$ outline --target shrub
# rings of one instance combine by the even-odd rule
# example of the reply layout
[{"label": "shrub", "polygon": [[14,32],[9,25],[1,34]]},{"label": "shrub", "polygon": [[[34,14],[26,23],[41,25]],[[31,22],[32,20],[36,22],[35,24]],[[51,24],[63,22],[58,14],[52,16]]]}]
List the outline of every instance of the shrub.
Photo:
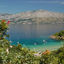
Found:
[{"label": "shrub", "polygon": [[7,36],[8,25],[10,21],[6,22],[5,20],[0,20],[0,40],[4,39],[4,38],[9,36],[8,34]]}]

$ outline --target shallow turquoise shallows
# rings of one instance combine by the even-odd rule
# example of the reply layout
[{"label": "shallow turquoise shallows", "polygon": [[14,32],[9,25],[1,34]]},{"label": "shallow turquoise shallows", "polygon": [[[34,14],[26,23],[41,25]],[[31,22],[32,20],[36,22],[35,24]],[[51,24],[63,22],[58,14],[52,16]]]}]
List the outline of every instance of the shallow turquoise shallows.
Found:
[{"label": "shallow turquoise shallows", "polygon": [[8,32],[10,35],[9,39],[11,42],[12,40],[11,45],[17,45],[18,43],[22,44],[23,47],[26,47],[32,50],[38,50],[39,52],[39,50],[43,51],[47,49],[52,50],[57,49],[63,45],[63,41],[59,41],[51,39],[50,36],[51,35],[62,30],[64,30],[64,24],[10,24],[9,32]]}]

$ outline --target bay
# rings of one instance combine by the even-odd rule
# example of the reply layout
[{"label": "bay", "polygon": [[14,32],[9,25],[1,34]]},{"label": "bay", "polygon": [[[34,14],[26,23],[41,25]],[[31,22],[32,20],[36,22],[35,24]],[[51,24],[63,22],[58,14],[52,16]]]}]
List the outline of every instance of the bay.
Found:
[{"label": "bay", "polygon": [[62,30],[64,30],[64,24],[24,24],[18,23],[20,24],[10,24],[9,28],[9,32],[8,32],[10,36],[9,38],[8,38],[11,42],[12,40],[11,45],[17,45],[19,43],[24,47],[26,47],[32,50],[43,50],[43,51],[47,49],[52,50],[58,49],[59,48],[63,45],[63,41],[59,41],[51,39],[50,36],[51,35]]}]

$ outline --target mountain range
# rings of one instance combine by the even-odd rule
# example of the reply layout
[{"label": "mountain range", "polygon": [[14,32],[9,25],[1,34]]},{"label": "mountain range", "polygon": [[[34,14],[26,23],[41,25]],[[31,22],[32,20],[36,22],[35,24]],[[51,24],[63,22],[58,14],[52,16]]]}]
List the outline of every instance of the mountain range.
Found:
[{"label": "mountain range", "polygon": [[4,14],[0,14],[0,20],[5,19],[5,20],[9,20],[13,23],[19,22],[22,23],[27,23],[31,24],[34,23],[38,24],[47,23],[64,23],[64,13],[54,12],[43,10],[36,10],[32,11],[22,12],[21,13],[13,14],[6,14],[8,13]]}]

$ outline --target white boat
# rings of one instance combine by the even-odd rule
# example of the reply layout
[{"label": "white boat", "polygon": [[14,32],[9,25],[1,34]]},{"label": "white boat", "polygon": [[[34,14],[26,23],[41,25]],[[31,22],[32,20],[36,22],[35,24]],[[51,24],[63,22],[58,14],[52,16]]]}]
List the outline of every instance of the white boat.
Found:
[{"label": "white boat", "polygon": [[25,24],[27,23],[22,23]]},{"label": "white boat", "polygon": [[45,43],[48,41],[44,40],[42,41]]},{"label": "white boat", "polygon": [[34,45],[37,45],[37,43],[34,43]]}]

